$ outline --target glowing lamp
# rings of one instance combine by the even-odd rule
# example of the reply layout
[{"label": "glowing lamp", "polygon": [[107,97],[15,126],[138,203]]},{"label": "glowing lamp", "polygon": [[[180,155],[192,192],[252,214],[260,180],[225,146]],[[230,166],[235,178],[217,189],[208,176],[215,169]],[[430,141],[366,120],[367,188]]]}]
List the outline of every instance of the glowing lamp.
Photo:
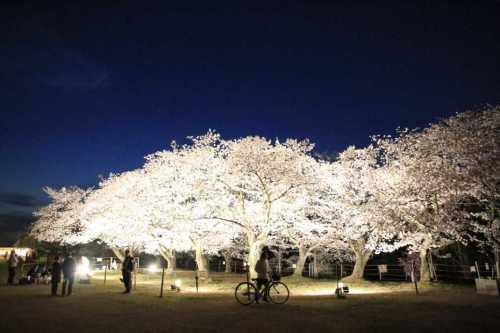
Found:
[{"label": "glowing lamp", "polygon": [[90,272],[89,267],[84,264],[81,264],[77,265],[77,274],[81,275],[79,276],[84,276],[89,274]]},{"label": "glowing lamp", "polygon": [[171,285],[171,290],[175,290],[176,292],[180,292],[181,290],[181,285],[182,283],[180,279],[177,279],[175,280],[173,285]]},{"label": "glowing lamp", "polygon": [[148,269],[149,273],[154,273],[158,272],[158,268],[156,264],[152,264],[148,266]]},{"label": "glowing lamp", "polygon": [[80,280],[78,280],[82,283],[90,283],[91,270],[90,269],[90,263],[87,257],[83,256],[82,255],[81,262],[81,263],[77,265],[76,269],[77,275],[78,273]]},{"label": "glowing lamp", "polygon": [[335,294],[337,298],[342,299],[346,297],[346,296],[349,292],[349,287],[343,283],[341,282],[339,282],[337,287],[335,291]]}]

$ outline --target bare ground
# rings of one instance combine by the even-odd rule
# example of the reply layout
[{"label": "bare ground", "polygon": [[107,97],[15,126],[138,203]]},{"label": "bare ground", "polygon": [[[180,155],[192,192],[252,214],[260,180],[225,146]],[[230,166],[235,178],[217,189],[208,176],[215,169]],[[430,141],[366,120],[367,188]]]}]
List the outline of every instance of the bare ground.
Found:
[{"label": "bare ground", "polygon": [[[245,307],[238,304],[233,298],[232,289],[241,276],[226,278],[215,277],[213,282],[202,282],[200,294],[195,294],[191,277],[183,276],[183,291],[179,293],[167,291],[163,298],[159,298],[159,279],[140,275],[136,291],[128,295],[121,294],[122,289],[116,274],[110,274],[105,286],[100,275],[96,276],[91,285],[76,284],[74,294],[70,297],[49,297],[49,285],[23,286],[0,286],[0,332],[114,332],[120,330],[137,332],[297,332],[499,332],[500,318],[500,297],[475,295],[473,288],[438,287],[424,289],[420,296],[415,296],[410,284],[365,284],[351,287],[353,293],[342,301],[331,296],[335,284],[332,280],[319,282],[308,280],[302,281],[286,280],[292,292],[291,300],[285,305],[260,304]],[[167,279],[167,288],[174,279],[181,275]]]}]

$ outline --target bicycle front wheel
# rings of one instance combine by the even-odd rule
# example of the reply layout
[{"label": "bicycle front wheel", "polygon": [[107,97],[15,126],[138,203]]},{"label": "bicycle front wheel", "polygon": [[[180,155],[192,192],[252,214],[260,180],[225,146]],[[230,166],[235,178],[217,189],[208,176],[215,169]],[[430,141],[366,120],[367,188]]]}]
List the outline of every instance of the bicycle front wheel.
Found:
[{"label": "bicycle front wheel", "polygon": [[283,283],[281,282],[274,282],[269,286],[268,293],[269,299],[272,303],[277,304],[283,304],[287,302],[289,298],[289,290],[287,286]]},{"label": "bicycle front wheel", "polygon": [[239,284],[238,284],[236,288],[235,289],[235,297],[238,302],[243,305],[249,305],[255,302],[257,293],[257,289],[256,288],[252,283],[247,282],[243,282]]}]

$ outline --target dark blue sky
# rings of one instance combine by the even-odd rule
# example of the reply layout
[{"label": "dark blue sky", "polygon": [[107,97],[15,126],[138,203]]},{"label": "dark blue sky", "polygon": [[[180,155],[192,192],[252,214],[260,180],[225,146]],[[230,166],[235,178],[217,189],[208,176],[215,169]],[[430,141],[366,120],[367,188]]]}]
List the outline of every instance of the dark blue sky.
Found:
[{"label": "dark blue sky", "polygon": [[275,1],[234,1],[218,7],[212,2],[181,2],[179,6],[142,1],[91,2],[78,5],[2,1],[0,12],[0,213],[27,212],[40,201],[42,186],[93,185],[99,175],[136,168],[142,164],[144,155],[166,147],[171,140],[204,133],[208,128],[216,128],[225,138],[255,134],[270,137],[309,137],[320,151],[340,151],[350,144],[365,145],[370,134],[391,134],[396,127],[421,127],[438,119],[477,105],[500,103],[500,3],[496,1],[419,1],[420,5],[402,5],[392,2],[381,3],[341,1],[327,6],[328,1],[283,2]]}]

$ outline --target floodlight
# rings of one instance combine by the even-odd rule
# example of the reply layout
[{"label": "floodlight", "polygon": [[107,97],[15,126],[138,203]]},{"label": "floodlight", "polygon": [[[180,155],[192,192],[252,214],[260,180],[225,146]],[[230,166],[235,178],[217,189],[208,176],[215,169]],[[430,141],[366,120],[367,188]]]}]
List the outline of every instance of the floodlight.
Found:
[{"label": "floodlight", "polygon": [[156,264],[150,264],[148,267],[149,274],[150,273],[154,273],[158,272],[158,268]]}]

